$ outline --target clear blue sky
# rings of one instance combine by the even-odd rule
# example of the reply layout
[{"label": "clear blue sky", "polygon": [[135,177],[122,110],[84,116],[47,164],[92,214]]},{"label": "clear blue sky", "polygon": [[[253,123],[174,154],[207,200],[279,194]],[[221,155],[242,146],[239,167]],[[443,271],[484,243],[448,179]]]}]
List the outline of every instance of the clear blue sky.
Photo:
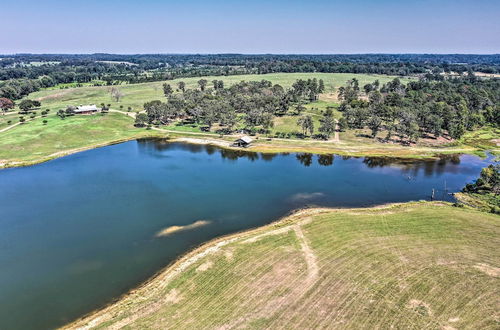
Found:
[{"label": "clear blue sky", "polygon": [[23,52],[44,53],[92,53],[97,52],[120,53],[366,53],[500,53],[500,0],[301,0],[225,0],[64,0],[0,0],[0,53],[7,54]]}]

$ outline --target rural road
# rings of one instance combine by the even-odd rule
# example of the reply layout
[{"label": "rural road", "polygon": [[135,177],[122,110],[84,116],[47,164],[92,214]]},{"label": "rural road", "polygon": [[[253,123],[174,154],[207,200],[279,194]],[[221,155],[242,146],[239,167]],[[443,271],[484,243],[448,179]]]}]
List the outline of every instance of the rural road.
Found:
[{"label": "rural road", "polygon": [[[0,129],[0,133],[7,131],[21,124],[21,122],[17,122],[19,123],[16,123],[12,125],[6,127],[2,129]],[[37,117],[26,119],[27,120],[23,123],[26,123],[33,120],[42,117],[40,116],[35,116]]]}]

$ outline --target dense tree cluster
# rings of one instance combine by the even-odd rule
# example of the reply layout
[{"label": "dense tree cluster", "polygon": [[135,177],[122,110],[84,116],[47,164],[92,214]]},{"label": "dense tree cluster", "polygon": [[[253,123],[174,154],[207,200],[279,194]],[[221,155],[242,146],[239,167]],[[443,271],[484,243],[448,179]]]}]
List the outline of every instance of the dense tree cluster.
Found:
[{"label": "dense tree cluster", "polygon": [[463,190],[464,192],[481,193],[479,194],[492,193],[499,196],[500,192],[500,164],[492,164],[487,167],[482,169],[480,176],[474,183],[468,184],[466,186]]},{"label": "dense tree cluster", "polygon": [[19,103],[20,113],[27,113],[31,110],[35,108],[37,108],[41,106],[41,102],[40,102],[36,100],[24,99],[26,100],[23,100]]},{"label": "dense tree cluster", "polygon": [[374,138],[382,130],[387,131],[386,140],[397,134],[404,143],[415,142],[422,136],[434,137],[447,136],[454,138],[460,138],[466,131],[488,124],[500,126],[500,79],[478,79],[472,74],[467,77],[444,79],[440,76],[429,75],[418,81],[413,81],[404,86],[397,78],[381,87],[377,81],[361,87],[356,79],[350,80],[346,86],[339,89],[339,97],[342,102],[339,108],[343,113],[342,123],[350,128],[369,128]]},{"label": "dense tree cluster", "polygon": [[459,200],[471,206],[480,208],[478,209],[488,210],[493,213],[500,214],[500,164],[492,164],[487,167],[482,169],[480,176],[475,182],[468,184],[464,187],[463,192],[473,198],[470,199],[466,198],[465,201],[459,197]]},{"label": "dense tree cluster", "polygon": [[214,124],[218,124],[221,132],[232,132],[240,122],[248,131],[262,130],[266,131],[273,126],[274,117],[286,114],[291,106],[299,103],[315,100],[324,87],[324,82],[313,79],[296,81],[290,89],[286,90],[281,86],[265,80],[259,81],[241,82],[224,89],[223,81],[217,80],[212,81],[212,88],[207,88],[208,82],[203,79],[198,82],[199,88],[195,89],[186,89],[184,84],[179,83],[180,93],[173,93],[173,88],[168,84],[163,85],[164,93],[167,98],[165,102],[158,100],[145,103],[144,108],[147,116],[138,116],[136,120],[136,126],[143,126],[149,124],[166,124],[178,119],[203,125],[206,130],[210,130]]}]

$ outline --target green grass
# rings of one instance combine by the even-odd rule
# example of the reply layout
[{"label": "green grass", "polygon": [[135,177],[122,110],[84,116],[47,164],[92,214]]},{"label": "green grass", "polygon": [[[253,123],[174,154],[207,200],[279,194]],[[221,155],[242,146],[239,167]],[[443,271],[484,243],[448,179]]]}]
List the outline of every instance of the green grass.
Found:
[{"label": "green grass", "polygon": [[[20,115],[9,114],[7,115],[0,115],[0,129],[1,129],[16,123],[20,121],[19,120]],[[30,116],[25,116],[23,117],[27,118]],[[7,122],[11,121],[11,123],[10,124]]]},{"label": "green grass", "polygon": [[[103,116],[99,114],[88,116],[72,116],[62,120],[54,114],[44,118],[39,118],[16,127],[1,134],[0,145],[0,161],[17,162],[29,162],[43,159],[57,152],[63,152],[75,149],[89,147],[96,145],[154,134],[156,132],[133,128],[133,119],[120,114],[110,113]],[[43,119],[47,119],[47,125],[43,125]]]},{"label": "green grass", "polygon": [[278,223],[232,237],[214,241],[187,255],[146,284],[107,308],[70,326],[74,327],[92,324],[90,328],[120,327],[137,328],[280,328],[287,329],[336,328],[357,329],[366,328],[389,329],[455,328],[494,329],[498,327],[497,311],[500,280],[500,229],[498,216],[439,203],[410,203],[380,208],[335,210],[311,210],[285,219]]},{"label": "green grass", "polygon": [[[500,132],[500,128],[488,127],[484,127],[482,128],[471,132],[467,132],[458,142],[465,145],[473,146],[480,149],[488,150],[497,147],[497,143],[500,142]],[[495,139],[499,139],[497,142],[493,141]]]},{"label": "green grass", "polygon": [[176,122],[178,123],[173,123],[169,125],[163,126],[160,128],[181,132],[202,132],[201,127],[202,125],[196,123],[190,124],[183,124],[180,122]]},{"label": "green grass", "polygon": [[[108,92],[110,87],[105,86],[95,87],[84,87],[68,89],[46,90],[41,91],[30,94],[27,98],[34,99],[41,99],[42,104],[42,108],[48,108],[56,110],[71,105],[87,104],[92,103],[99,104],[103,103],[108,104],[112,104],[112,108],[117,109],[122,104],[125,110],[130,106],[135,111],[142,110],[145,102],[157,99],[162,100],[164,99],[162,84],[166,82],[177,88],[178,81],[184,81],[187,88],[198,88],[197,80],[203,79],[199,77],[192,78],[183,78],[169,81],[135,84],[117,86],[125,95],[120,102],[115,102],[110,96]],[[275,73],[277,74],[254,75],[216,76],[202,77],[209,81],[209,87],[213,79],[224,80],[226,87],[241,81],[259,81],[265,79],[288,88],[298,79],[306,79],[313,78],[324,79],[327,91],[330,92],[339,87],[345,85],[346,81],[354,77],[358,79],[361,85],[372,82],[378,78],[382,84],[396,77],[381,75],[352,74],[334,73]],[[408,81],[408,78],[403,78],[402,81]]]}]

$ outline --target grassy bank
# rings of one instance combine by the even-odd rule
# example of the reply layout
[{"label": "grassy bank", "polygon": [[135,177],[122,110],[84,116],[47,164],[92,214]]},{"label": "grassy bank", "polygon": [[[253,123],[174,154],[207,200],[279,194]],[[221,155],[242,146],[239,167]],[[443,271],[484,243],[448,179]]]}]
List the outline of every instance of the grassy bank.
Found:
[{"label": "grassy bank", "polygon": [[[116,113],[111,113],[104,115],[82,116],[69,117],[63,120],[54,115],[44,118],[37,118],[0,134],[0,165],[5,167],[31,164],[66,155],[75,152],[127,140],[150,136],[165,136],[160,132],[134,128],[132,118]],[[48,124],[42,123],[45,118]]]},{"label": "grassy bank", "polygon": [[498,216],[460,208],[455,208],[443,203],[410,203],[376,208],[335,210],[327,209],[304,210],[271,225],[247,232],[215,240],[188,254],[147,283],[110,306],[68,326],[72,328],[83,326],[87,328],[204,328],[333,328],[475,328],[492,329],[498,326],[498,293],[500,270],[500,255],[498,249],[500,229]]},{"label": "grassy bank", "polygon": [[461,203],[467,206],[480,210],[484,212],[488,212],[500,214],[500,196],[496,195],[492,193],[488,194],[468,193],[461,192],[455,194],[456,199]]}]

